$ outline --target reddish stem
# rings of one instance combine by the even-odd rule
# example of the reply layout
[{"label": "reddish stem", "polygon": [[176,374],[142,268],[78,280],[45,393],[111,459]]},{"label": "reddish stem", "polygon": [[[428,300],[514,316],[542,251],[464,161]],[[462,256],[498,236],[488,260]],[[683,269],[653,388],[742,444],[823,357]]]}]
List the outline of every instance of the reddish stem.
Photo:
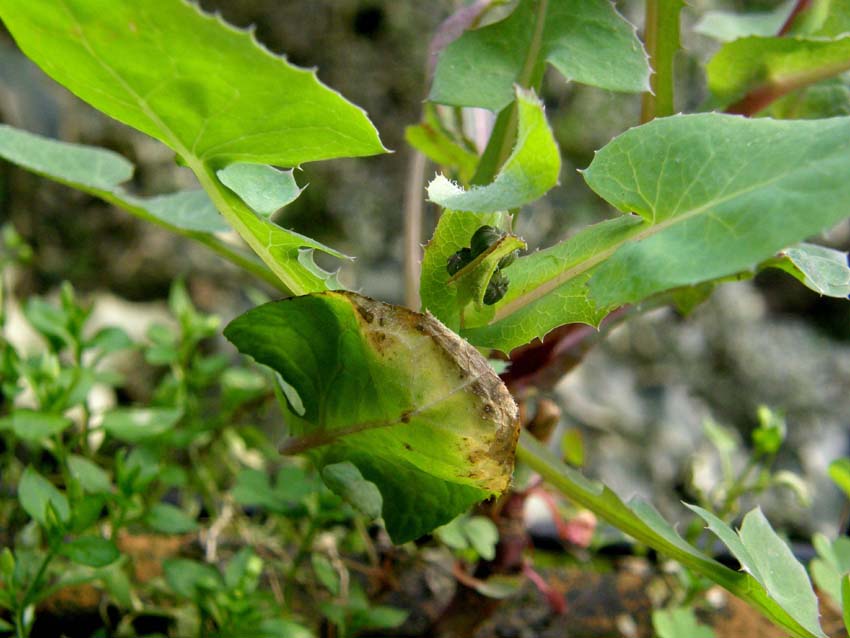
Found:
[{"label": "reddish stem", "polygon": [[811,4],[811,0],[798,0],[796,4],[786,20],[783,24],[778,33],[778,36],[782,36],[787,35],[798,15],[807,9],[808,9]]}]

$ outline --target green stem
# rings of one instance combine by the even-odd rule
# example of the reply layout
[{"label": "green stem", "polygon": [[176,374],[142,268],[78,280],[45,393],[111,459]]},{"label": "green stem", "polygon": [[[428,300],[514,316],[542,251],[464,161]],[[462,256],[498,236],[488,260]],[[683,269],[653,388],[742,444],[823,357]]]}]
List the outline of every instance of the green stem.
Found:
[{"label": "green stem", "polygon": [[140,206],[134,206],[117,196],[107,191],[87,189],[88,192],[145,221],[155,224],[172,232],[198,242],[241,269],[253,275],[285,293],[289,292],[280,279],[259,260],[239,249],[229,245],[212,234],[188,230],[174,226],[152,215]]},{"label": "green stem", "polygon": [[[482,185],[489,184],[510,155],[516,140],[518,119],[518,106],[515,100],[499,113],[489,140],[475,173],[471,180],[471,185]],[[519,75],[516,80],[516,84],[527,89],[532,88],[538,91],[542,80],[546,62],[541,59],[542,46],[549,0],[538,0],[534,29],[527,54]]]},{"label": "green stem", "polygon": [[644,512],[640,514],[625,504],[610,490],[585,478],[581,474],[565,465],[529,433],[522,430],[517,449],[517,459],[523,462],[566,497],[596,514],[636,540],[676,560],[690,569],[707,577],[734,595],[751,604],[773,621],[799,637],[810,638],[814,637],[768,596],[765,590],[749,575],[734,571],[713,560],[685,542],[665,521],[647,522],[648,513]]},{"label": "green stem", "polygon": [[651,91],[643,94],[642,102],[641,123],[645,123],[657,117],[671,116],[675,111],[674,100],[674,59],[679,47],[679,17],[683,4],[682,0],[646,0],[645,29],[645,44],[653,71],[650,81]]},{"label": "green stem", "polygon": [[[246,242],[292,295],[302,295],[313,291],[307,289],[284,268],[280,264],[271,253],[265,239],[262,237],[263,231],[268,232],[263,223],[256,215],[238,196],[223,185],[217,178],[213,169],[200,161],[191,161],[189,165],[212,201],[231,226]],[[252,228],[247,222],[254,219],[258,225]]]},{"label": "green stem", "polygon": [[41,563],[34,578],[28,585],[21,600],[20,604],[15,613],[15,618],[16,638],[28,638],[29,632],[25,626],[25,617],[26,610],[38,588],[49,564],[56,555],[56,550],[51,548],[47,553]]}]

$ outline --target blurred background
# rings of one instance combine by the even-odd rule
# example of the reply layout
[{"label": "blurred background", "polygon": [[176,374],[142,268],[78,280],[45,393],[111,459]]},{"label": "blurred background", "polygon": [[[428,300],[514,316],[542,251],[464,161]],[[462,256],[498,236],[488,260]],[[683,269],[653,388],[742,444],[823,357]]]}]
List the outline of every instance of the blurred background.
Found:
[{"label": "blurred background", "polygon": [[[725,285],[686,321],[662,308],[607,334],[581,367],[559,384],[554,395],[563,409],[562,426],[579,428],[586,445],[586,471],[607,481],[625,497],[641,493],[674,517],[694,485],[710,486],[720,471],[702,428],[707,418],[732,427],[743,442],[757,423],[757,406],[766,405],[786,416],[790,442],[779,463],[802,476],[813,500],[808,510],[791,489],[775,491],[766,502],[774,524],[800,534],[837,529],[844,517],[838,492],[824,472],[830,460],[847,453],[850,428],[850,303],[819,297],[783,274],[765,273],[750,282]],[[343,280],[350,288],[396,304],[404,299],[402,271],[404,200],[411,150],[404,142],[404,128],[419,121],[426,93],[429,37],[462,1],[343,0],[204,0],[201,4],[239,26],[256,25],[258,39],[296,65],[318,68],[319,78],[367,111],[392,155],[305,165],[295,177],[307,190],[277,218],[279,223],[358,258],[344,267]],[[162,316],[171,282],[182,276],[197,306],[228,320],[251,305],[260,285],[200,246],[84,195],[1,162],[0,167],[0,224],[12,224],[34,250],[31,262],[12,273],[15,298],[53,294],[66,279],[95,304],[104,321],[125,326]],[[112,148],[138,166],[129,190],[148,196],[192,186],[193,175],[175,164],[173,154],[157,142],[95,112],[47,78],[17,51],[7,33],[0,33],[0,121],[53,138]],[[587,188],[577,173],[610,138],[638,123],[640,99],[565,83],[560,76],[549,74],[542,97],[565,159],[560,187],[521,215],[517,230],[534,248],[553,244],[581,226],[616,214]],[[692,27],[709,9],[771,10],[781,3],[692,0],[684,11],[677,105],[681,111],[700,110],[708,97],[700,66],[719,45],[695,32]],[[150,386],[142,377],[121,390],[120,402],[144,401]],[[842,250],[850,249],[850,226],[846,223],[819,240]],[[625,15],[640,25],[643,3],[632,0],[616,3]],[[433,231],[435,210],[426,208],[423,242]],[[833,114],[850,113],[849,101],[833,105]],[[436,168],[426,167],[426,181]]]}]

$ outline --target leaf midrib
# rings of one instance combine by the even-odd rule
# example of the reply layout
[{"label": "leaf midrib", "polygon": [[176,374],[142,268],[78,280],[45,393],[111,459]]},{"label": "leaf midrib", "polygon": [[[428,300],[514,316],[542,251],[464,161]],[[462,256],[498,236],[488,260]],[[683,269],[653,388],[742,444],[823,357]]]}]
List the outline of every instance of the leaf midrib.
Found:
[{"label": "leaf midrib", "polygon": [[[576,277],[580,276],[609,258],[618,250],[629,242],[637,242],[648,238],[666,229],[704,213],[735,199],[771,185],[786,178],[795,173],[806,172],[815,160],[811,160],[799,166],[797,170],[780,174],[762,182],[758,182],[708,202],[693,209],[654,224],[644,217],[645,222],[650,224],[645,229],[627,237],[602,251],[549,279],[527,292],[496,309],[491,325],[506,318],[542,298]],[[653,209],[653,216],[657,212]]]},{"label": "leaf midrib", "polygon": [[[146,117],[159,129],[170,142],[172,149],[182,157],[193,172],[220,212],[230,224],[289,290],[294,295],[306,294],[309,290],[282,268],[267,249],[242,220],[234,205],[229,200],[229,194],[215,176],[210,166],[186,146],[177,135],[157,114],[143,97],[134,90],[121,74],[98,55],[87,38],[85,29],[65,0],[60,0],[68,16],[77,29],[79,40],[93,60],[110,75],[137,104]],[[245,206],[245,214],[255,214]]]}]

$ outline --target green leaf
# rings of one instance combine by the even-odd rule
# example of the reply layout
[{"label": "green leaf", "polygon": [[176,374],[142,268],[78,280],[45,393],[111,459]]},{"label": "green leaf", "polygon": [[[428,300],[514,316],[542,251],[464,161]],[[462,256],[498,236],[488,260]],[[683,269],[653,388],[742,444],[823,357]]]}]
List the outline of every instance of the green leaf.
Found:
[{"label": "green leaf", "polygon": [[772,11],[741,13],[726,11],[707,11],[694,27],[694,31],[722,42],[727,42],[750,36],[773,36],[777,34],[789,15],[794,5],[794,0],[788,0]]},{"label": "green leaf", "polygon": [[175,408],[121,408],[105,413],[102,428],[112,436],[122,441],[133,443],[157,437],[170,430],[176,425],[182,416],[182,410]]},{"label": "green leaf", "polygon": [[[589,296],[587,284],[596,266],[612,254],[616,247],[626,242],[642,229],[638,219],[628,216],[594,225],[584,229],[569,239],[547,249],[534,252],[520,258],[504,271],[512,282],[504,298],[495,305],[491,322],[487,325],[461,330],[461,335],[477,346],[495,348],[506,353],[536,338],[542,338],[552,329],[568,323],[585,323],[596,326],[611,308],[596,303]],[[427,249],[423,266],[423,279],[428,256]]]},{"label": "green leaf", "polygon": [[314,573],[318,581],[334,596],[339,596],[340,592],[340,575],[327,557],[319,553],[313,553],[311,556],[311,565]]},{"label": "green leaf", "polygon": [[715,638],[715,632],[709,627],[699,623],[692,609],[688,607],[652,611],[652,623],[658,638]]},{"label": "green leaf", "polygon": [[783,250],[777,259],[769,261],[766,266],[780,268],[795,277],[810,289],[822,295],[839,298],[847,298],[850,294],[850,267],[848,267],[848,253],[809,243],[802,243],[793,247]]},{"label": "green leaf", "polygon": [[512,153],[492,183],[466,191],[439,174],[428,186],[428,194],[431,201],[451,210],[487,213],[513,209],[536,200],[557,184],[561,166],[560,152],[545,116],[543,104],[532,92],[517,88],[518,116],[518,140]]},{"label": "green leaf", "polygon": [[512,101],[514,83],[522,83],[523,76],[530,73],[541,74],[546,63],[550,64],[568,80],[616,91],[637,92],[649,90],[649,70],[646,55],[631,25],[618,14],[611,3],[606,0],[563,0],[557,1],[521,0],[516,9],[504,20],[482,28],[466,32],[443,51],[439,58],[429,100],[457,106],[477,106],[499,112]]},{"label": "green leaf", "polygon": [[[297,68],[261,46],[250,33],[227,25],[216,16],[205,14],[190,3],[167,0],[111,3],[108,11],[92,0],[55,0],[33,3],[22,0],[0,1],[0,15],[22,51],[49,75],[85,101],[122,122],[160,140],[188,162],[196,158],[217,168],[240,162],[289,167],[332,157],[370,155],[384,151],[371,124],[360,109],[317,81],[315,71]],[[154,53],[162,63],[150,64]]]},{"label": "green leaf", "polygon": [[641,227],[622,245],[610,245],[596,255],[596,263],[603,260],[589,281],[591,296],[598,306],[611,307],[641,300],[657,292],[711,280],[749,270],[786,247],[830,227],[850,215],[846,202],[850,196],[850,182],[843,178],[845,168],[850,168],[850,151],[845,142],[850,134],[850,118],[811,121],[756,120],[717,114],[703,114],[660,119],[622,134],[600,151],[584,175],[591,188],[623,212],[636,212],[642,219]]},{"label": "green leaf", "polygon": [[143,218],[153,218],[172,228],[206,233],[227,230],[227,225],[204,192],[200,190],[188,191],[148,198],[135,197],[124,191],[120,186],[132,177],[134,166],[117,153],[102,148],[62,142],[0,124],[0,157],[38,174],[99,197]]},{"label": "green leaf", "polygon": [[721,105],[728,105],[754,90],[777,97],[850,69],[850,36],[832,40],[795,37],[769,37],[751,36],[725,44],[706,66],[709,89]]},{"label": "green leaf", "polygon": [[226,587],[244,594],[255,591],[263,568],[263,561],[254,551],[251,547],[242,547],[228,563],[223,573],[224,583]]},{"label": "green leaf", "polygon": [[798,618],[771,598],[761,583],[748,574],[733,571],[708,557],[699,550],[685,542],[671,526],[648,504],[638,501],[627,506],[613,491],[599,483],[590,481],[578,472],[560,462],[555,455],[526,432],[521,432],[517,453],[518,460],[526,463],[554,487],[577,504],[591,511],[642,543],[676,560],[695,572],[705,576],[758,609],[769,618],[798,638],[824,638],[819,627],[811,629],[803,625],[809,618]]},{"label": "green leaf", "polygon": [[112,541],[97,536],[83,536],[64,543],[59,552],[77,564],[98,568],[110,565],[120,557],[120,552]]},{"label": "green leaf", "polygon": [[72,454],[68,456],[67,463],[72,476],[79,482],[83,490],[91,494],[107,493],[111,492],[112,486],[108,473],[91,461],[81,456]]},{"label": "green leaf", "polygon": [[315,634],[310,630],[302,625],[292,621],[275,618],[268,618],[260,622],[256,631],[253,635],[257,638],[315,638]]},{"label": "green leaf", "polygon": [[[454,277],[447,270],[448,259],[461,248],[469,247],[472,236],[479,227],[489,225],[498,228],[508,225],[507,213],[481,214],[468,213],[446,210],[441,216],[433,237],[425,247],[421,270],[420,293],[423,309],[428,310],[451,329],[459,330],[461,322],[461,315],[466,304],[473,300],[469,298],[460,303],[458,286]],[[467,268],[475,271],[475,275],[479,282],[492,275],[494,264],[489,263],[490,268],[479,262],[482,268]],[[507,291],[509,296],[515,284],[512,282]],[[481,305],[482,296],[478,296],[478,304]]]},{"label": "green leaf", "polygon": [[281,171],[266,165],[248,164],[239,163],[230,165],[216,173],[222,183],[236,193],[252,209],[265,217],[269,217],[281,208],[295,200],[302,193],[294,178],[292,170],[286,171]]},{"label": "green leaf", "polygon": [[[285,230],[260,217],[217,179],[216,171],[236,163],[265,164],[292,168],[305,162],[344,156],[365,156],[385,151],[365,113],[319,82],[314,71],[296,68],[258,44],[250,32],[238,30],[199,10],[195,5],[177,0],[153,0],[142,4],[129,2],[111,3],[109,12],[90,0],[55,0],[33,3],[22,0],[1,0],[0,16],[23,52],[54,79],[97,109],[165,143],[191,168],[221,213],[289,289],[296,293],[326,289],[325,278],[299,263],[299,248],[326,250],[321,244]],[[149,64],[154,57],[163,64]]]},{"label": "green leaf", "polygon": [[12,413],[11,418],[12,430],[17,437],[23,440],[36,443],[60,433],[71,425],[71,420],[59,414],[54,414],[25,409],[19,409]]},{"label": "green leaf", "polygon": [[405,139],[408,144],[423,154],[440,167],[456,171],[461,182],[468,183],[475,171],[479,159],[476,153],[456,141],[452,135],[446,131],[433,104],[425,104],[423,122],[417,125],[409,126],[405,128]]},{"label": "green leaf", "polygon": [[841,579],[841,600],[842,618],[845,630],[850,631],[850,574],[845,574]]},{"label": "green leaf", "polygon": [[165,534],[182,534],[194,531],[198,528],[197,522],[180,508],[166,503],[158,503],[153,505],[145,517],[145,523],[155,531]]},{"label": "green leaf", "polygon": [[271,485],[267,474],[261,471],[248,469],[242,471],[237,475],[236,482],[232,492],[234,498],[240,505],[262,507],[272,512],[285,515],[305,514],[306,510],[302,502],[306,496],[316,491],[319,485],[306,475],[302,469],[297,467],[284,467],[279,471],[274,486]]},{"label": "green leaf", "polygon": [[123,329],[115,326],[109,326],[101,329],[92,337],[87,342],[86,347],[90,349],[94,349],[103,354],[115,352],[133,347],[134,343]]},{"label": "green leaf", "polygon": [[321,476],[328,488],[371,520],[380,518],[383,504],[381,494],[376,485],[364,478],[356,466],[349,462],[341,462],[327,465],[322,468]]},{"label": "green leaf", "polygon": [[18,485],[18,498],[23,508],[30,516],[34,520],[43,527],[49,527],[49,522],[48,508],[52,509],[62,522],[69,522],[71,515],[69,503],[65,495],[63,494],[38,472],[29,465],[24,472]]},{"label": "green leaf", "polygon": [[813,544],[819,557],[812,560],[809,566],[813,580],[817,587],[832,599],[836,606],[840,608],[842,604],[842,580],[850,571],[850,538],[841,536],[830,542],[828,538],[822,534],[818,533],[813,537]]},{"label": "green leaf", "polygon": [[169,586],[174,592],[183,597],[196,602],[200,600],[204,592],[218,590],[223,584],[221,576],[215,568],[209,565],[188,559],[170,559],[163,562],[164,577]]},{"label": "green leaf", "polygon": [[709,527],[724,543],[741,564],[743,570],[749,573],[762,585],[769,596],[798,622],[814,635],[825,636],[820,628],[818,602],[804,567],[797,560],[788,546],[774,531],[760,509],[754,509],[745,516],[740,530],[737,534],[725,523],[711,513],[695,505],[686,505],[706,521]]},{"label": "green leaf", "polygon": [[777,453],[785,439],[787,431],[786,423],[783,415],[772,410],[768,406],[760,405],[757,414],[760,425],[752,432],[753,450],[756,455],[773,455]]},{"label": "green leaf", "polygon": [[277,371],[299,396],[303,407],[303,417],[290,412],[287,421],[292,438],[283,448],[290,453],[308,450],[319,467],[344,461],[352,462],[367,480],[377,485],[384,499],[383,517],[390,535],[398,543],[417,538],[458,515],[474,503],[506,489],[510,479],[517,428],[515,403],[483,357],[432,317],[349,293],[330,292],[284,300],[255,308],[230,323],[224,334],[244,353]]},{"label": "green leaf", "polygon": [[475,550],[479,556],[485,560],[492,560],[495,558],[496,548],[499,538],[499,534],[498,529],[493,521],[488,518],[481,516],[471,516],[465,523],[463,527],[465,534],[469,540],[470,544]]},{"label": "green leaf", "polygon": [[832,461],[828,468],[828,474],[833,481],[844,493],[847,498],[850,498],[850,459],[846,458],[842,458]]}]

